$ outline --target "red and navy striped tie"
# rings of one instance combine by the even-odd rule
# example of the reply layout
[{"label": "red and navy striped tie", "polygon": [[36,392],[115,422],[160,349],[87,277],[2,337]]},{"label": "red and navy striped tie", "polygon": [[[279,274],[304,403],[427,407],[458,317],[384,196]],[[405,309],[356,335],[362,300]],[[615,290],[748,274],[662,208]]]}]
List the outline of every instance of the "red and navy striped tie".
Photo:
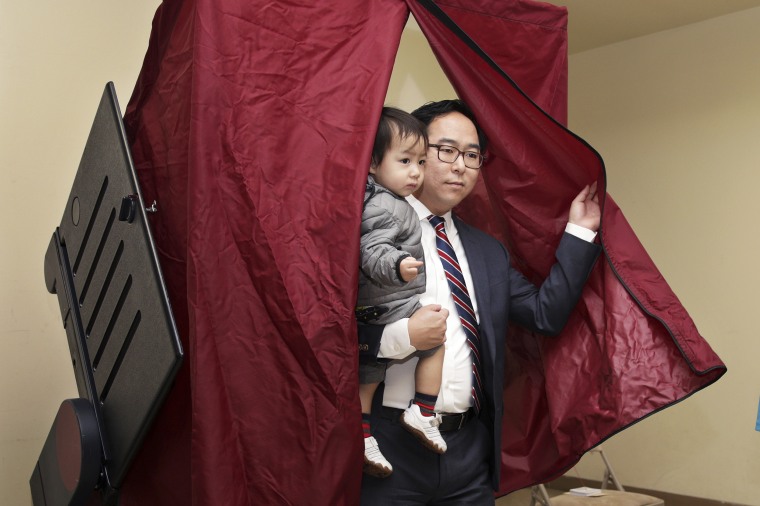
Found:
[{"label": "red and navy striped tie", "polygon": [[473,398],[473,405],[477,413],[480,411],[483,394],[481,378],[480,340],[476,318],[467,286],[455,253],[446,233],[444,220],[441,216],[429,215],[428,219],[436,232],[436,244],[438,252],[459,317],[471,351],[472,361],[472,387],[471,394]]}]

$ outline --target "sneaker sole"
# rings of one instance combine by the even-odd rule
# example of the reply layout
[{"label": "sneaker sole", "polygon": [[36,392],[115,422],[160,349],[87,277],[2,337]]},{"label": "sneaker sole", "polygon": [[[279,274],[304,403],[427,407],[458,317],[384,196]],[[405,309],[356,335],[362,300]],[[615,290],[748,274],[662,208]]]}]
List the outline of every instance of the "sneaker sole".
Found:
[{"label": "sneaker sole", "polygon": [[377,464],[375,464],[365,461],[363,469],[364,473],[374,477],[381,478],[385,478],[392,474],[392,470],[384,466]]},{"label": "sneaker sole", "polygon": [[400,419],[401,425],[421,442],[423,446],[435,453],[441,455],[445,453],[446,449],[441,448],[437,446],[429,440],[423,432],[413,426],[409,425],[404,418],[403,414]]}]

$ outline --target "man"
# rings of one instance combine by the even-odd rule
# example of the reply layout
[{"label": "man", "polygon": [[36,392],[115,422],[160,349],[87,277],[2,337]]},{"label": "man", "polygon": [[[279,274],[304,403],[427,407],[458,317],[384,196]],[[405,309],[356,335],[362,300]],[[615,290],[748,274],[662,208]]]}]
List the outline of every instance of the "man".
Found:
[{"label": "man", "polygon": [[[362,360],[394,359],[387,372],[384,389],[378,389],[373,410],[373,433],[395,470],[388,478],[363,477],[362,505],[411,504],[494,504],[493,491],[498,486],[500,457],[505,341],[510,320],[537,332],[553,336],[561,331],[574,307],[601,248],[592,243],[601,218],[595,184],[585,187],[571,203],[567,228],[555,255],[557,262],[539,289],[510,267],[509,255],[498,241],[454,217],[451,210],[473,191],[487,141],[466,104],[455,99],[425,105],[411,113],[428,126],[429,147],[423,184],[409,200],[420,218],[427,279],[425,292],[421,297],[422,307],[412,317],[384,326],[361,325],[359,331]],[[439,428],[449,450],[442,456],[421,447],[397,420],[414,395],[414,360],[403,360],[416,350],[428,349],[445,343],[442,384],[435,411],[443,413]]]}]

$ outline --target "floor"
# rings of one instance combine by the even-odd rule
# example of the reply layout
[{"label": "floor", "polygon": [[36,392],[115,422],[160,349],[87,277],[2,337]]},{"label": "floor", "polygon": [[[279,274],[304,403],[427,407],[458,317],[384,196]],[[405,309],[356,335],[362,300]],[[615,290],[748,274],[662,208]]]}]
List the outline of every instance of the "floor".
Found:
[{"label": "floor", "polygon": [[505,496],[501,497],[496,500],[496,506],[529,506],[530,504],[531,496],[530,489],[522,489],[524,490],[519,490]]},{"label": "floor", "polygon": [[503,496],[496,499],[496,506],[528,506],[530,503],[530,490],[531,489],[527,488],[522,490],[517,490],[508,495]]},{"label": "floor", "polygon": [[[531,502],[531,492],[530,488],[519,490],[505,496],[499,498],[495,501],[496,506],[529,506]],[[547,488],[547,492],[551,498],[552,497],[563,492]]]}]

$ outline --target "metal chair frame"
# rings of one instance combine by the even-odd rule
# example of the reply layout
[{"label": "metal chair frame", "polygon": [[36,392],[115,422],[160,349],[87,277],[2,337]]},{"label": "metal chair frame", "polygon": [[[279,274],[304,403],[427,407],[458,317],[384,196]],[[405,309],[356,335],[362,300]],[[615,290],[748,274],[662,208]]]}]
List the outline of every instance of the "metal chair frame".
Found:
[{"label": "metal chair frame", "polygon": [[[614,485],[615,489],[622,492],[626,491],[618,479],[601,446],[588,451],[588,453],[598,453],[603,461],[605,468],[603,478],[601,484],[601,489],[605,490],[610,484]],[[535,506],[539,504],[542,506],[551,506],[551,499],[543,483],[531,487],[531,501],[530,506]]]}]

